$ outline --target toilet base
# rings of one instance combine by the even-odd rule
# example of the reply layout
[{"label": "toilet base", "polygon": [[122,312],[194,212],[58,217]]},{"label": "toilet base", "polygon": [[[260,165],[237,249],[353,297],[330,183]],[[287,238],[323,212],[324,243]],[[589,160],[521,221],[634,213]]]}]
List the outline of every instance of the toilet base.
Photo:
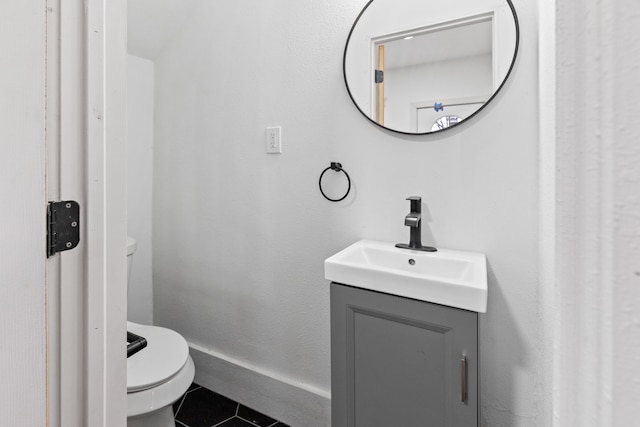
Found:
[{"label": "toilet base", "polygon": [[175,427],[174,415],[173,410],[173,406],[167,406],[155,412],[127,418],[127,427]]}]

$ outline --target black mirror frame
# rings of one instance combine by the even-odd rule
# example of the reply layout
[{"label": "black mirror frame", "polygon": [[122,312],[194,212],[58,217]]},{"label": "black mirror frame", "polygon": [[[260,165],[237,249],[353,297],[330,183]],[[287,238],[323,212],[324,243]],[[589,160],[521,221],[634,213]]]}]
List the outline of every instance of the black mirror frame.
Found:
[{"label": "black mirror frame", "polygon": [[355,100],[348,83],[346,69],[346,59],[349,43],[356,26],[365,12],[375,0],[370,0],[358,15],[352,26],[346,41],[343,56],[343,76],[346,88],[350,98],[360,113],[368,120],[377,126],[386,130],[401,134],[414,136],[436,134],[452,129],[456,128],[474,117],[479,113],[492,101],[505,85],[511,74],[518,56],[520,40],[520,29],[518,17],[514,6],[511,0],[505,0],[508,4],[511,10],[514,20],[516,35],[515,45],[513,57],[509,68],[503,80],[500,85],[486,102],[472,114],[463,120],[446,128],[435,131],[420,133],[406,132],[390,128],[379,124],[363,111]]}]

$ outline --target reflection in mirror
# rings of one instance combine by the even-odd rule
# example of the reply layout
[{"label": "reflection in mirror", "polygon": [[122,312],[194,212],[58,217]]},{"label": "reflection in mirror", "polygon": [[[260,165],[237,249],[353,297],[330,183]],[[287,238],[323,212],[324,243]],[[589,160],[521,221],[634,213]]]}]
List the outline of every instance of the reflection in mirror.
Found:
[{"label": "reflection in mirror", "polygon": [[516,15],[510,0],[448,0],[445,7],[434,0],[371,0],[355,22],[347,41],[344,59],[344,76],[350,96],[360,111],[373,122],[388,129],[402,133],[421,134],[440,131],[456,125],[474,115],[492,99],[508,77],[516,57],[518,42],[518,27]]}]

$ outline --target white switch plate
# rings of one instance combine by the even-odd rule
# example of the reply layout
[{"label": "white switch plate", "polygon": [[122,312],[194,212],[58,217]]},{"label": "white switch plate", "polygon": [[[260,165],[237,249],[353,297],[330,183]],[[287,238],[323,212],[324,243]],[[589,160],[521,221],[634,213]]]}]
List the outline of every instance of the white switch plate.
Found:
[{"label": "white switch plate", "polygon": [[269,154],[279,154],[282,152],[281,137],[281,126],[275,127],[266,127],[266,152]]}]

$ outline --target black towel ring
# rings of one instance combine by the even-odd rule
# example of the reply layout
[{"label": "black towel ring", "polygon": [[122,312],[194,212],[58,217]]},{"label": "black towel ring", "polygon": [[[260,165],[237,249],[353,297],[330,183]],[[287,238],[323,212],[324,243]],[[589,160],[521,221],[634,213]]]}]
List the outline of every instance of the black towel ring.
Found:
[{"label": "black towel ring", "polygon": [[[331,162],[331,165],[324,170],[321,174],[319,180],[319,187],[320,191],[324,197],[328,200],[332,202],[338,202],[344,200],[348,195],[350,191],[351,187],[351,181],[349,176],[347,172],[343,169],[341,164],[337,162]],[[324,175],[328,170],[332,170],[338,172],[343,172],[347,179],[348,183],[348,187],[346,193],[342,197],[337,199],[333,199],[327,196],[324,192],[322,186],[322,180]]]}]

